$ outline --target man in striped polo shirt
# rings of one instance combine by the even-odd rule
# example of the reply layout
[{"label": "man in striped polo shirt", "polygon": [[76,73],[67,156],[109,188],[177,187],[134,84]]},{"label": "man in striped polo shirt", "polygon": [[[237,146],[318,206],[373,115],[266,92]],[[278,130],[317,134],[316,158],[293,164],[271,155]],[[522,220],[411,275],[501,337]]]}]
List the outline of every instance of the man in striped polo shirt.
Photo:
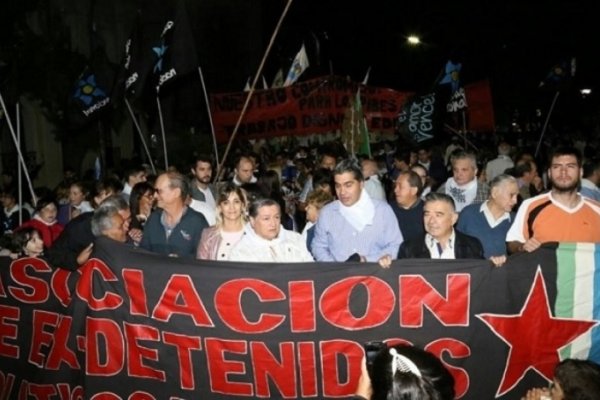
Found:
[{"label": "man in striped polo shirt", "polygon": [[572,147],[559,147],[553,151],[547,174],[552,188],[549,192],[525,200],[519,209],[514,222],[507,234],[508,250],[512,253],[520,251],[534,251],[542,244],[548,242],[600,242],[600,204],[582,196],[578,193],[582,176],[582,157],[580,152]]}]

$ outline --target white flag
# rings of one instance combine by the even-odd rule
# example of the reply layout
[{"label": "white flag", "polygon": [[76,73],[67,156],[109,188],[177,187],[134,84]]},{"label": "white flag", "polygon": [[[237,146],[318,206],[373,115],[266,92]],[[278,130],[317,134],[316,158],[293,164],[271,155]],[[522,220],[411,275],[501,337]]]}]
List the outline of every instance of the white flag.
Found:
[{"label": "white flag", "polygon": [[304,44],[303,44],[300,50],[297,54],[291,66],[286,79],[283,86],[288,86],[296,82],[300,75],[307,69],[309,65],[309,61],[307,55]]}]

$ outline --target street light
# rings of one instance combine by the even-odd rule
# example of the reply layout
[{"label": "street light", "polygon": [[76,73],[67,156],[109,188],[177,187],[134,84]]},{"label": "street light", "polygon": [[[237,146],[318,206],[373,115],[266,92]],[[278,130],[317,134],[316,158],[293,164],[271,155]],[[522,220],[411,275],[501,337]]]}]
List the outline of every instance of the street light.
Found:
[{"label": "street light", "polygon": [[410,45],[415,46],[420,44],[421,42],[419,37],[415,35],[411,35],[407,37],[407,43]]}]

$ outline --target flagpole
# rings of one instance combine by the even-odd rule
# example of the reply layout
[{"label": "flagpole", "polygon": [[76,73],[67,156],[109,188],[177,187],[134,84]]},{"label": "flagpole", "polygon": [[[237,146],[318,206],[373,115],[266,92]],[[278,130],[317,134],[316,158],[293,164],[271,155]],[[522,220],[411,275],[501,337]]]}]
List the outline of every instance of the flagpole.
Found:
[{"label": "flagpole", "polygon": [[205,101],[208,113],[207,112],[210,124],[213,143],[216,163],[219,165],[219,156],[217,147],[216,136],[213,122],[212,117],[209,100],[203,75],[202,71],[200,66],[198,66],[198,70],[201,83],[203,90]]},{"label": "flagpole", "polygon": [[534,152],[534,157],[537,157],[543,138],[549,122],[549,120],[554,108],[560,93],[560,91],[556,91],[552,102],[544,123],[540,136],[539,140],[537,144],[535,154]]},{"label": "flagpole", "polygon": [[[22,171],[22,167],[20,162],[17,162],[17,170],[18,194],[19,216],[19,227],[23,223],[22,216],[22,206],[23,202],[22,193],[22,179],[21,175]],[[21,142],[20,115],[20,106],[18,102],[16,104],[16,123],[17,141],[17,145],[20,149]]]},{"label": "flagpole", "polygon": [[264,65],[276,38],[277,34],[279,31],[282,23],[293,1],[294,0],[288,0],[288,1],[273,33],[264,55],[255,76],[251,87],[246,98],[245,103],[239,116],[226,148],[222,159],[217,169],[217,181],[219,181],[223,172],[223,167],[231,147],[233,141],[237,133],[250,102],[250,100],[254,92],[256,84],[262,72]]},{"label": "flagpole", "polygon": [[459,131],[447,124],[444,124],[444,127],[451,132],[455,134],[464,139],[465,143],[470,145],[472,147],[477,151],[479,150],[477,146],[476,146],[471,142],[467,139],[466,135],[463,134]]},{"label": "flagpole", "polygon": [[17,150],[19,160],[23,168],[24,173],[29,187],[32,198],[32,205],[35,206],[37,202],[29,174],[19,145],[18,144],[17,138],[7,109],[1,92],[0,93],[0,105],[5,115],[6,119],[12,138]]},{"label": "flagpole", "polygon": [[163,145],[164,156],[165,162],[165,171],[167,171],[169,166],[168,161],[167,148],[166,141],[166,137],[163,118],[161,105],[160,100],[158,93],[156,98],[158,110],[160,126],[161,130]]},{"label": "flagpole", "polygon": [[138,133],[145,151],[147,155],[154,175],[156,175],[156,169],[153,162],[151,154],[149,150],[146,142],[136,117],[130,104],[127,98],[125,96],[125,103],[127,107],[136,129]]}]

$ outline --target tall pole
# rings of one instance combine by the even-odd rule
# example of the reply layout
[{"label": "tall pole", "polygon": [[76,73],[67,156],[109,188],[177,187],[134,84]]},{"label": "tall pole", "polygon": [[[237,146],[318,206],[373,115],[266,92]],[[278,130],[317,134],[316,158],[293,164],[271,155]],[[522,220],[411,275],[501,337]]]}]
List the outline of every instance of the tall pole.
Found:
[{"label": "tall pole", "polygon": [[279,31],[282,23],[293,1],[294,0],[288,0],[288,1],[273,33],[262,60],[257,71],[243,107],[226,148],[221,161],[217,169],[217,181],[220,180],[221,176],[224,171],[223,167],[231,147],[233,141],[238,131],[246,112],[255,89],[256,84],[262,72],[264,65],[276,38],[277,34]]},{"label": "tall pole", "polygon": [[[21,163],[17,159],[17,174],[18,190],[19,220],[19,225],[23,224],[22,208],[23,204],[22,187],[22,178],[21,174],[22,172],[22,168]],[[20,106],[18,102],[16,104],[16,125],[17,143],[16,145],[20,148],[21,144],[21,140],[20,117]]]},{"label": "tall pole", "polygon": [[549,110],[547,115],[541,132],[540,137],[537,144],[535,154],[534,152],[534,157],[537,157],[539,151],[543,140],[543,137],[545,133],[552,113],[560,93],[558,90],[555,94]]},{"label": "tall pole", "polygon": [[127,98],[125,96],[125,103],[127,107],[137,132],[138,132],[139,136],[145,151],[152,169],[154,175],[156,175],[156,169],[153,162],[152,157],[140,127],[139,123]]},{"label": "tall pole", "polygon": [[211,133],[213,141],[214,151],[216,164],[219,165],[219,156],[217,147],[216,136],[214,127],[212,117],[209,100],[205,83],[202,71],[200,66],[198,66],[198,70],[204,95],[207,111],[208,116],[211,129]]},{"label": "tall pole", "polygon": [[158,93],[156,98],[159,116],[159,119],[162,137],[163,145],[164,157],[165,167],[165,171],[167,171],[169,166],[168,159],[167,150],[166,137],[163,118],[161,105],[160,100]]}]

